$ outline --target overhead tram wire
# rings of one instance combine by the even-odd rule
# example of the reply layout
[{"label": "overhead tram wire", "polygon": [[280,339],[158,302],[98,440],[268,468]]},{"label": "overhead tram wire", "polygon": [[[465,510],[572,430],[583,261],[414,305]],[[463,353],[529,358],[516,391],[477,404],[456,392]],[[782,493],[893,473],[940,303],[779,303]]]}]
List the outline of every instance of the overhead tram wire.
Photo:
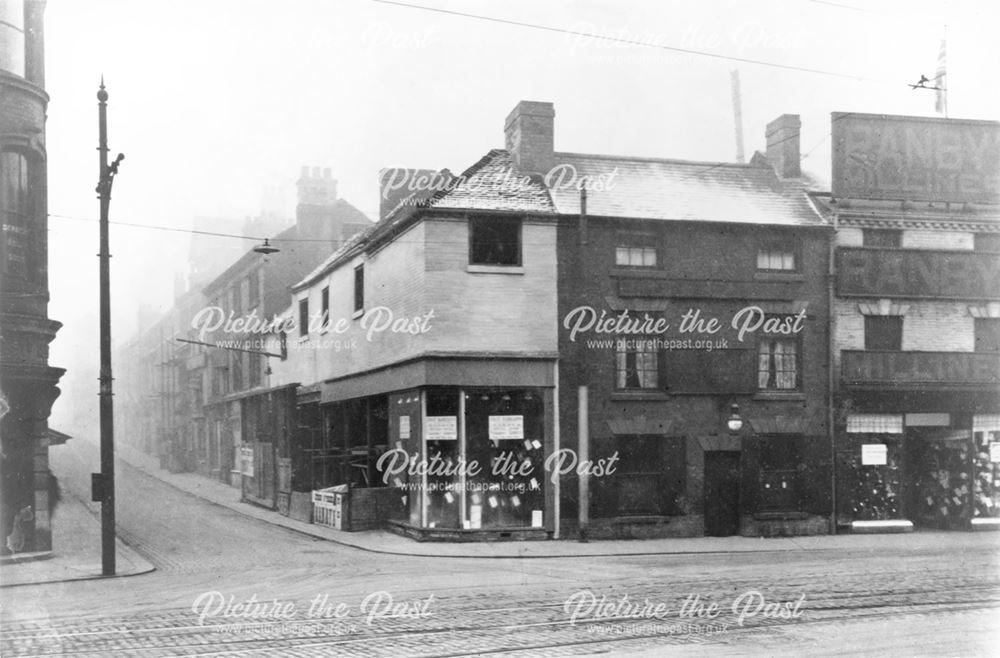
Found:
[{"label": "overhead tram wire", "polygon": [[555,27],[520,21],[408,3],[391,0],[371,0],[377,3],[414,9],[513,26],[599,40],[616,42],[630,45],[661,49],[669,51],[786,70],[883,84],[896,84],[892,81],[866,77],[860,75],[812,68],[748,58],[727,55],[615,36],[602,34],[597,34],[566,28]]},{"label": "overhead tram wire", "polygon": [[[322,243],[337,247],[342,246],[351,240],[338,240],[318,238],[282,238],[242,235],[238,234],[153,225],[121,221],[110,221],[111,224],[133,228],[230,238],[259,242],[268,241],[272,244],[297,243]],[[394,243],[445,244],[456,244],[466,242],[462,240],[403,240],[395,239]],[[55,213],[49,213],[47,217],[52,218],[95,223],[100,220],[93,218],[72,216]]]}]

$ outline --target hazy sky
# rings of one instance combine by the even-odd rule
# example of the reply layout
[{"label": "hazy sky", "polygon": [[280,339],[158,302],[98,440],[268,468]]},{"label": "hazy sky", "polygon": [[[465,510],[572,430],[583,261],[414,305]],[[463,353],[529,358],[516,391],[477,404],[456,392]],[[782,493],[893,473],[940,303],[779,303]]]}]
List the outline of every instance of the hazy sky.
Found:
[{"label": "hazy sky", "polygon": [[[677,2],[414,0],[429,7],[838,74],[803,72],[525,27],[366,0],[49,0],[46,12],[47,90],[51,96],[48,125],[51,316],[66,323],[53,346],[50,363],[83,373],[96,361],[97,308],[96,91],[103,73],[109,94],[110,148],[127,154],[113,192],[112,220],[189,229],[194,216],[241,218],[258,214],[265,186],[284,187],[287,215],[294,213],[295,183],[301,165],[331,167],[344,198],[373,216],[378,205],[376,175],[386,165],[465,169],[489,149],[503,146],[503,119],[521,98],[556,104],[556,150],[716,161],[734,161],[735,147],[729,71],[739,68],[747,156],[764,147],[764,124],[784,112],[802,115],[803,168],[828,182],[830,166],[830,112],[849,111],[934,116],[934,92],[907,88],[922,74],[933,78],[940,41],[947,25],[949,114],[958,118],[1000,119],[996,74],[1000,58],[998,2],[967,2],[762,0]],[[139,305],[169,306],[174,272],[186,270],[186,234],[112,226],[114,342],[130,337]]]}]

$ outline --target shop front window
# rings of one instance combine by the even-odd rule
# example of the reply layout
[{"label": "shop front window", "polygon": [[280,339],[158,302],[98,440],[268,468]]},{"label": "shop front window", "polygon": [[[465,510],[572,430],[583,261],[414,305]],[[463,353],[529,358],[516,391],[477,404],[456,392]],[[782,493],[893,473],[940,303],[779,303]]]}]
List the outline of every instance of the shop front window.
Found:
[{"label": "shop front window", "polygon": [[470,390],[465,392],[466,457],[470,464],[474,462],[481,468],[480,474],[469,478],[466,484],[466,520],[468,529],[542,526],[544,505],[543,490],[546,473],[544,469],[544,425],[543,402],[538,392],[521,390]]},{"label": "shop front window", "polygon": [[428,464],[441,464],[440,468],[430,469],[426,478],[425,502],[427,509],[427,528],[462,528],[460,499],[462,475],[460,471],[461,447],[459,437],[459,400],[457,390],[428,390],[424,428],[426,443],[426,459]]},{"label": "shop front window", "polygon": [[974,498],[974,517],[985,518],[995,518],[1000,517],[1000,429],[990,430],[974,431],[975,452],[974,459],[975,480],[973,484]]},{"label": "shop front window", "polygon": [[838,462],[838,490],[841,497],[841,510],[847,511],[849,519],[858,521],[892,520],[901,518],[901,457],[902,453],[901,434],[860,433],[851,435],[850,449]]}]

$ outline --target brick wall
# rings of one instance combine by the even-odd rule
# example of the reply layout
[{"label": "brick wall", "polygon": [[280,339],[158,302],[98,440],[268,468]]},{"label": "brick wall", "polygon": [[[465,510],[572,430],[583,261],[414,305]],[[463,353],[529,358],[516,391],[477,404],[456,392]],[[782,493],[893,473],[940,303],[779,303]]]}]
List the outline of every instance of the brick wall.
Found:
[{"label": "brick wall", "polygon": [[959,302],[922,302],[911,303],[903,323],[902,350],[907,351],[972,351],[974,346],[974,322],[968,311],[968,304]]}]

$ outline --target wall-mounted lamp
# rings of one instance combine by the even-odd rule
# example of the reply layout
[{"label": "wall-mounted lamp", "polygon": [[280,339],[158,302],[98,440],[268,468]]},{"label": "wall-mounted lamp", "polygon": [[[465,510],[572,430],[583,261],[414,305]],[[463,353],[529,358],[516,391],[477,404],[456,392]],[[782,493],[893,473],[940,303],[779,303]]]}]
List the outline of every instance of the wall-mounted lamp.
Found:
[{"label": "wall-mounted lamp", "polygon": [[730,408],[730,414],[727,420],[727,427],[732,432],[737,432],[741,430],[743,426],[743,420],[740,414],[739,404],[733,403]]}]

